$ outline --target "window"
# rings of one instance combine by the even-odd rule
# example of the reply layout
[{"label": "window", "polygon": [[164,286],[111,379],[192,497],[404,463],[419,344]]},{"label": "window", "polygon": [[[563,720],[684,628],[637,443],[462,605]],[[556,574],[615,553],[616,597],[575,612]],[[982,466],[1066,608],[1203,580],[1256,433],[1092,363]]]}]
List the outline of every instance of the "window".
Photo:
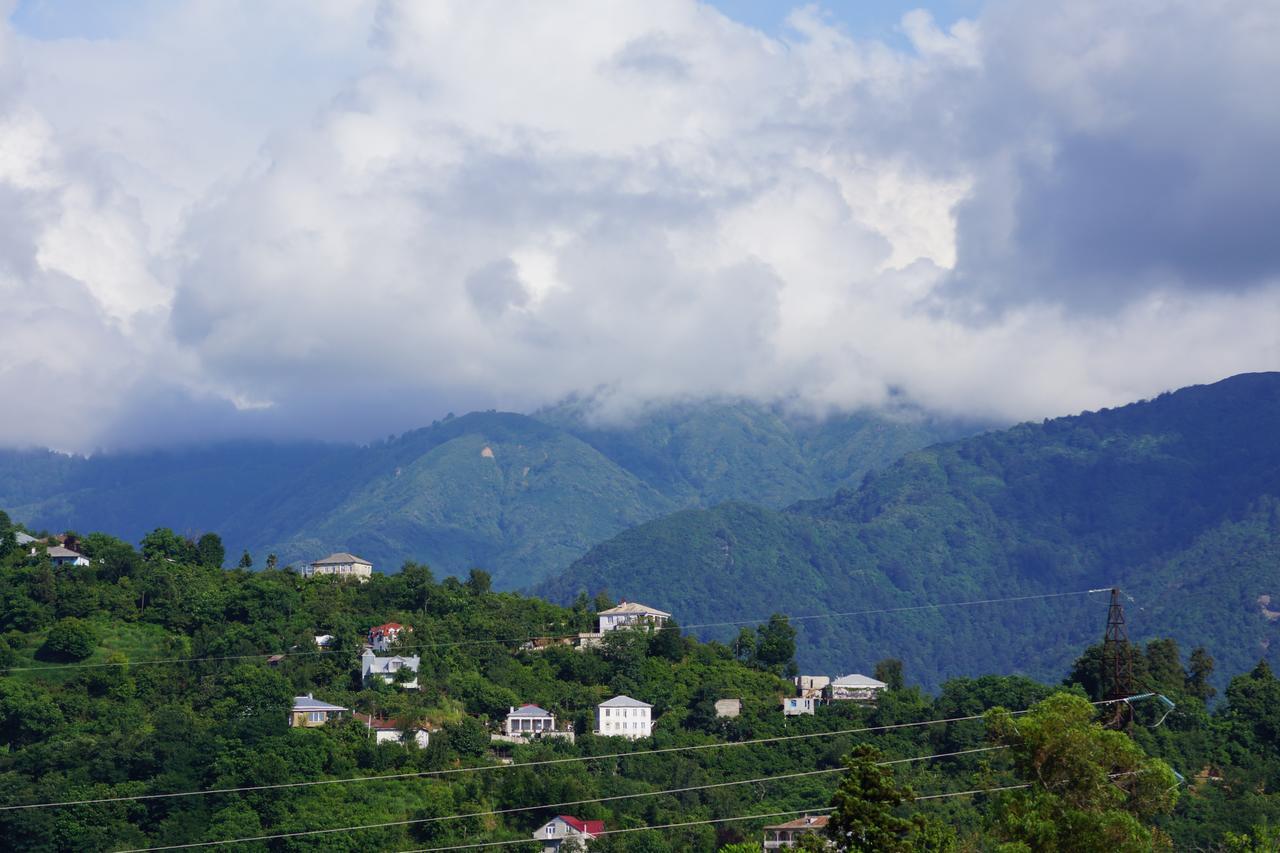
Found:
[{"label": "window", "polygon": [[312,711],[308,713],[308,721],[314,723],[323,723],[326,719],[326,712],[322,711]]}]

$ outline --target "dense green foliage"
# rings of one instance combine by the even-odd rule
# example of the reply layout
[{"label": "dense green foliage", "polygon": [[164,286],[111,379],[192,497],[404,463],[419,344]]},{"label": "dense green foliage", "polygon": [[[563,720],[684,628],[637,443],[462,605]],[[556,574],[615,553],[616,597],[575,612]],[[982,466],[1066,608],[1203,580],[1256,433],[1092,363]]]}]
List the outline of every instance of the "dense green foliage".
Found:
[{"label": "dense green foliage", "polygon": [[380,570],[394,571],[405,558],[430,562],[439,572],[463,576],[474,565],[489,569],[500,589],[524,587],[566,567],[593,545],[633,525],[688,506],[708,506],[732,498],[778,507],[859,482],[866,471],[888,464],[905,452],[973,429],[908,413],[893,416],[859,413],[814,422],[745,403],[684,406],[656,410],[621,427],[588,423],[582,406],[564,406],[529,416],[490,412],[457,417],[366,447],[307,444],[233,443],[206,448],[72,457],[44,451],[0,451],[0,501],[17,519],[37,528],[109,529],[135,542],[159,523],[186,535],[216,528],[226,540],[223,557],[210,541],[199,561],[219,565],[246,550],[255,555],[277,554],[281,566],[347,549],[373,561]]},{"label": "dense green foliage", "polygon": [[[1210,659],[1184,660],[1176,644],[1158,640],[1136,651],[1138,677],[1177,700],[1177,712],[1161,719],[1161,707],[1135,705],[1135,738],[1099,733],[1083,699],[1049,701],[1032,715],[903,728],[851,734],[844,730],[977,715],[999,706],[1019,712],[1051,696],[1053,688],[1016,676],[950,680],[934,698],[909,685],[890,691],[873,708],[845,702],[821,707],[815,716],[783,719],[777,702],[791,687],[774,672],[788,668],[789,624],[768,619],[751,632],[750,650],[695,642],[672,627],[655,633],[616,631],[600,649],[521,651],[525,638],[571,634],[589,626],[598,603],[580,599],[570,609],[491,589],[485,572],[438,581],[420,564],[366,583],[302,578],[289,572],[224,570],[163,556],[173,537],[163,529],[148,539],[161,549],[146,557],[117,539],[96,532],[79,540],[92,565],[59,567],[8,544],[0,563],[0,805],[92,799],[108,802],[0,812],[0,845],[7,849],[84,851],[220,840],[370,824],[396,825],[236,845],[243,850],[391,850],[472,841],[522,839],[557,812],[604,820],[610,830],[827,807],[843,778],[845,792],[886,790],[886,808],[863,809],[848,796],[835,800],[856,815],[908,831],[921,850],[976,850],[1093,825],[1213,849],[1260,850],[1280,813],[1280,684],[1265,663],[1232,680],[1214,714],[1199,699]],[[428,748],[376,743],[360,722],[346,718],[312,730],[287,727],[291,697],[305,693],[336,704],[434,727]],[[398,646],[422,657],[421,691],[359,684],[357,656],[364,631],[390,619],[411,627]],[[594,851],[709,851],[758,839],[761,820],[612,835],[591,844]],[[536,701],[578,731],[577,743],[491,744],[489,734],[510,705]],[[1171,815],[1151,788],[1123,787],[1124,797],[1091,789],[1099,766],[1111,774],[1137,768],[1157,754],[1192,782]],[[635,743],[590,735],[594,704],[620,692],[653,703],[657,721],[653,738]],[[893,805],[892,791],[905,785],[920,796],[1047,779],[1052,788]],[[136,800],[110,798],[389,774],[389,780]],[[42,650],[68,629],[89,645],[86,668],[47,659]],[[892,765],[892,779],[854,748],[874,745],[886,762],[995,745],[1009,749]],[[651,754],[649,750],[843,731],[781,742]],[[650,792],[790,774],[800,777],[648,796]],[[713,705],[720,698],[742,699],[739,718],[717,718]],[[609,755],[600,760],[521,767],[529,761]],[[313,644],[315,633],[333,634],[337,645],[324,653]],[[1073,764],[1042,763],[1065,743]],[[901,672],[895,661],[884,661],[881,672]]]},{"label": "dense green foliage", "polygon": [[[1141,637],[1172,636],[1187,647],[1204,646],[1227,672],[1243,670],[1259,657],[1280,654],[1280,441],[1280,374],[1251,374],[1162,396],[1149,402],[1022,426],[918,451],[866,479],[860,488],[779,511],[741,503],[681,512],[621,533],[537,589],[554,600],[604,590],[677,613],[688,625],[764,616],[778,610],[791,614],[842,613],[1119,586],[1133,598],[1131,630]],[[1102,597],[1072,596],[1039,601],[806,620],[797,625],[801,668],[829,672],[866,671],[886,655],[902,659],[913,676],[932,688],[948,677],[996,669],[1045,677],[1064,670],[1076,650],[1096,634],[1106,614]]]}]

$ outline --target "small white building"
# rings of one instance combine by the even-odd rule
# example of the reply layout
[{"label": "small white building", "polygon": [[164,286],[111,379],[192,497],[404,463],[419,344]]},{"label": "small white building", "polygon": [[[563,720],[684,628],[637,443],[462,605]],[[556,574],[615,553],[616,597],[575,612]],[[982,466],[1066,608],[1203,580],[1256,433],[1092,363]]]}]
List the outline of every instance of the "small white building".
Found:
[{"label": "small white building", "polygon": [[835,679],[825,688],[824,697],[831,701],[852,701],[873,703],[877,701],[879,693],[888,687],[886,683],[867,676],[855,673]]},{"label": "small white building", "polygon": [[355,713],[354,717],[366,726],[367,730],[373,734],[377,744],[394,743],[405,745],[410,742],[416,743],[419,748],[426,748],[429,744],[430,730],[420,726],[407,726],[401,721],[359,713]]},{"label": "small white building", "polygon": [[329,575],[341,577],[356,577],[366,580],[371,577],[372,569],[372,564],[368,561],[347,552],[337,552],[328,556],[304,566],[302,570],[303,577],[311,577],[321,575]]},{"label": "small white building", "polygon": [[329,634],[322,634],[318,635],[314,635],[314,641],[316,646],[320,649],[328,649],[334,646],[336,642],[336,636]]},{"label": "small white building", "polygon": [[397,674],[402,670],[410,670],[414,676],[409,680],[399,683],[407,689],[418,689],[419,685],[417,676],[420,664],[420,656],[398,656],[382,657],[376,656],[372,650],[366,650],[362,656],[362,681],[366,684],[373,678],[380,678],[387,684],[397,684]]},{"label": "small white building", "polygon": [[555,731],[555,719],[553,715],[536,705],[526,704],[517,708],[511,707],[504,724],[504,734],[513,737],[529,737]]},{"label": "small white building", "polygon": [[568,815],[559,815],[533,832],[533,840],[541,844],[540,853],[559,853],[561,846],[571,839],[576,840],[582,849],[599,834],[604,832],[604,822],[597,820],[584,820]]},{"label": "small white building", "polygon": [[[63,566],[67,565],[78,566],[86,566],[90,565],[89,559],[83,555],[73,550],[60,545],[49,545],[47,549],[47,554],[53,566]],[[38,547],[33,547],[30,552],[33,557],[40,552]]]},{"label": "small white building", "polygon": [[793,679],[797,689],[797,694],[802,697],[821,698],[824,690],[831,682],[831,678],[827,676],[811,675],[800,675]]},{"label": "small white building", "polygon": [[595,734],[603,736],[617,736],[634,740],[651,736],[652,732],[652,706],[648,704],[624,695],[620,695],[598,704],[596,714]]},{"label": "small white building", "polygon": [[810,697],[787,697],[782,699],[782,710],[785,716],[811,715],[815,714],[817,699]]},{"label": "small white building", "polygon": [[609,631],[621,628],[645,628],[651,630],[658,630],[671,618],[671,614],[637,603],[623,601],[618,605],[598,613],[598,633],[603,634]]},{"label": "small white building", "polygon": [[742,703],[740,699],[736,698],[718,699],[714,705],[717,718],[735,718],[740,716]]}]

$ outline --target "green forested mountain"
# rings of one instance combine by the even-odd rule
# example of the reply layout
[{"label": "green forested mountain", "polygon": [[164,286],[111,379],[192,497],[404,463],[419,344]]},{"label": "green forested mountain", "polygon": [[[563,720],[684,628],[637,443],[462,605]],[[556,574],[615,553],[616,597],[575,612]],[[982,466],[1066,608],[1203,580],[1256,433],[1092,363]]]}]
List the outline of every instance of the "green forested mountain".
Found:
[{"label": "green forested mountain", "polygon": [[[1280,683],[1264,662],[1235,677],[1211,715],[1204,706],[1213,662],[1199,649],[1185,662],[1177,644],[1161,640],[1133,650],[1140,679],[1176,702],[1174,713],[1153,702],[1135,704],[1134,737],[1100,727],[1111,715],[1097,710],[1098,649],[1078,646],[1076,665],[1045,682],[997,674],[950,680],[934,696],[895,681],[875,705],[835,702],[808,716],[783,718],[779,700],[794,689],[781,675],[793,666],[794,643],[785,620],[773,620],[736,647],[693,641],[671,625],[658,632],[615,630],[599,648],[522,650],[523,639],[583,631],[606,601],[577,600],[570,608],[491,589],[483,571],[438,582],[424,565],[362,583],[272,570],[249,572],[187,562],[184,549],[135,548],[102,532],[79,540],[89,566],[60,565],[18,546],[0,514],[0,850],[101,851],[189,845],[251,851],[388,851],[498,842],[521,853],[539,850],[531,834],[558,813],[602,822],[609,833],[589,846],[598,853],[735,853],[759,848],[761,827],[779,819],[731,820],[740,816],[825,810],[839,785],[848,820],[935,851],[1022,850],[1265,850],[1280,808]],[[361,641],[370,627],[390,620],[407,627],[391,651],[419,657],[418,690],[360,678]],[[634,741],[593,735],[595,705],[620,693],[653,705],[653,736]],[[536,702],[578,737],[513,744],[490,740],[511,705]],[[428,744],[379,742],[351,710],[429,731]],[[347,711],[316,728],[289,727],[294,697],[308,695]],[[1023,784],[1003,793],[912,802],[911,795],[930,796]],[[741,699],[738,717],[718,717],[715,702]],[[182,543],[159,531],[147,544]],[[314,644],[321,632],[334,638],[326,649]],[[875,801],[871,787],[897,800]],[[1064,674],[1073,687],[1054,694]]]},{"label": "green forested mountain", "polygon": [[[922,450],[867,478],[859,488],[777,510],[739,503],[679,513],[621,533],[539,588],[554,599],[602,589],[677,613],[686,624],[768,617],[768,613],[820,614],[1119,586],[1132,596],[1130,628],[1142,637],[1168,633],[1187,645],[1204,645],[1233,671],[1280,650],[1280,435],[1280,374],[1250,374],[1119,408],[1024,425]],[[800,637],[802,664],[827,672],[866,670],[878,657],[898,656],[927,684],[988,669],[1042,675],[1062,669],[1075,645],[1097,632],[1106,614],[1101,596],[1073,596],[1057,599],[804,621]]]},{"label": "green forested mountain", "polygon": [[233,559],[248,548],[260,564],[274,551],[283,563],[313,559],[336,550],[354,551],[392,572],[406,559],[429,560],[440,572],[463,573],[477,565],[488,569],[500,587],[522,587],[564,568],[594,545],[631,526],[686,507],[739,498],[778,507],[858,482],[867,470],[887,464],[903,452],[961,432],[967,427],[910,413],[892,416],[864,413],[811,421],[742,402],[680,406],[654,411],[621,427],[591,424],[581,407],[565,405],[531,417],[506,413],[472,413],[366,447],[307,444],[232,443],[208,448],[74,457],[43,451],[0,451],[0,505],[33,529],[111,529],[136,542],[158,523],[189,535],[218,529]]}]

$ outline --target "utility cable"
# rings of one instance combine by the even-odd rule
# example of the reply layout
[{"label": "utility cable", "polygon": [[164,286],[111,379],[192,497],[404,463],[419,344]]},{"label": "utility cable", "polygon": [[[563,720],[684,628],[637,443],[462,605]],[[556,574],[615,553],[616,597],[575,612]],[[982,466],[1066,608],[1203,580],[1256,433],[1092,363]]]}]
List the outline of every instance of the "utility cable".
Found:
[{"label": "utility cable", "polygon": [[[346,827],[299,831],[287,833],[216,841],[207,841],[123,851],[123,853],[153,853],[159,851],[276,840],[283,838],[338,833],[495,816],[531,811],[557,809],[581,805],[693,792],[698,791],[846,772],[844,766],[818,770],[797,772],[757,778],[705,784],[672,789],[616,795],[571,801],[452,815],[431,817]],[[1008,745],[997,745],[943,753],[875,762],[877,766],[890,766],[1009,749]]]},{"label": "utility cable", "polygon": [[[93,669],[134,666],[253,660],[347,654],[354,654],[354,650],[321,650],[312,651],[285,651],[216,656],[162,658],[130,661],[56,664],[2,668],[7,673],[81,669]],[[1027,595],[956,602],[946,602],[885,608],[803,615],[783,615],[790,621],[801,621],[896,613],[947,608],[975,606],[1097,594],[1110,591],[1110,587],[1097,589]],[[480,645],[506,645],[543,640],[552,642],[578,639],[578,633],[555,636],[543,635],[509,638],[462,640],[397,647],[396,651],[401,652]],[[681,629],[694,629],[767,623],[767,618],[681,625]]]}]

